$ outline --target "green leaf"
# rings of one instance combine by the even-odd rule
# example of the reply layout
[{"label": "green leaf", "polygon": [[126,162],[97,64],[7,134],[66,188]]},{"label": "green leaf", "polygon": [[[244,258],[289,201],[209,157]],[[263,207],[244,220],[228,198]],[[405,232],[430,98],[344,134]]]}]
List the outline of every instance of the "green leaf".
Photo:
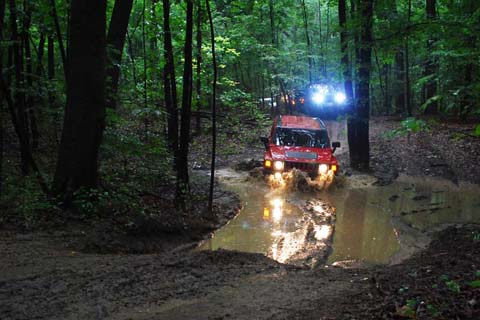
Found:
[{"label": "green leaf", "polygon": [[480,280],[477,280],[470,282],[468,285],[473,288],[480,288]]},{"label": "green leaf", "polygon": [[475,129],[474,134],[475,136],[480,137],[480,124],[478,124]]}]

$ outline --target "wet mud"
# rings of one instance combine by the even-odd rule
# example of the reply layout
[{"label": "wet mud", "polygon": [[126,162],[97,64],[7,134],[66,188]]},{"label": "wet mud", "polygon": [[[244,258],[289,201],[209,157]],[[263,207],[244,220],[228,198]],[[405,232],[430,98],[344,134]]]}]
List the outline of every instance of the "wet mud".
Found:
[{"label": "wet mud", "polygon": [[208,250],[225,249],[261,253],[280,262],[313,267],[324,264],[347,266],[399,263],[418,251],[427,247],[431,240],[431,234],[450,225],[460,223],[480,223],[480,203],[478,199],[480,187],[466,183],[456,185],[449,181],[435,178],[415,178],[403,176],[393,183],[386,186],[377,186],[375,177],[367,175],[353,175],[339,185],[333,184],[331,188],[320,190],[314,187],[303,189],[296,186],[297,181],[304,175],[293,173],[294,178],[287,178],[282,186],[269,184],[269,179],[253,179],[246,173],[224,168],[217,173],[223,187],[239,194],[244,206],[237,217],[202,244],[201,249]]}]

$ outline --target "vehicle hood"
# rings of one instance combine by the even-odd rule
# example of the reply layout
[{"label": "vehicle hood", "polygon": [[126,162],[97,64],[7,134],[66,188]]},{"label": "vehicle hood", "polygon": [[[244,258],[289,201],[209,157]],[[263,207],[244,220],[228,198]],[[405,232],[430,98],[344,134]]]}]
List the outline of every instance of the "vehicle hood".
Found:
[{"label": "vehicle hood", "polygon": [[273,160],[289,161],[296,162],[302,162],[327,163],[332,161],[332,151],[330,147],[324,148],[312,148],[306,147],[284,146],[271,146],[270,150],[271,154]]}]

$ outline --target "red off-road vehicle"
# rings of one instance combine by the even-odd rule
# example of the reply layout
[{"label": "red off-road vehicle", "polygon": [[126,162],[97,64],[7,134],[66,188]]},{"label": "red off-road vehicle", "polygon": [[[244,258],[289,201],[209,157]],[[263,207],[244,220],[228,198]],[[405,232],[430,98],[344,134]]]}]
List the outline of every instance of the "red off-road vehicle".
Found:
[{"label": "red off-road vehicle", "polygon": [[340,147],[340,143],[336,142],[330,143],[328,133],[324,123],[320,119],[304,116],[298,116],[285,115],[281,116],[277,116],[274,120],[269,138],[263,137],[261,139],[265,146],[264,163],[264,172],[268,174],[275,174],[276,177],[281,177],[281,174],[294,168],[306,172],[312,176],[335,174],[339,171],[338,161],[334,155],[335,149]]}]

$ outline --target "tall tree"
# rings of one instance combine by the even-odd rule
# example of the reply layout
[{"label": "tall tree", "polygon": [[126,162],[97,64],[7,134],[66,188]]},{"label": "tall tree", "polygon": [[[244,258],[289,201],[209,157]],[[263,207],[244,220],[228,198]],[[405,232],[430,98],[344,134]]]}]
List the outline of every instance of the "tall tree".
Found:
[{"label": "tall tree", "polygon": [[[434,78],[436,73],[438,69],[438,63],[437,59],[429,55],[425,64],[424,76],[430,77],[424,88],[424,103],[427,103],[425,114],[436,114],[438,111],[438,103],[434,98],[437,93],[437,82]],[[428,20],[432,21],[436,20],[436,0],[426,0],[426,15]],[[436,41],[435,37],[431,35],[427,41],[427,52],[432,52],[434,46]]]},{"label": "tall tree", "polygon": [[33,87],[33,69],[31,49],[30,41],[31,11],[31,5],[28,1],[24,0],[23,7],[23,25],[21,37],[22,39],[22,45],[24,49],[25,57],[26,84],[30,90],[25,90],[27,91],[26,104],[26,108],[28,116],[29,123],[29,127],[31,131],[32,143],[32,149],[35,150],[38,148],[39,133],[37,125],[37,121],[35,111]]},{"label": "tall tree", "polygon": [[347,37],[348,33],[347,30],[347,15],[346,0],[338,0],[338,13],[340,29],[340,41],[342,57],[341,60],[341,64],[343,69],[344,85],[347,100],[350,105],[350,109],[352,109],[352,104],[354,101],[354,97],[352,81],[351,70],[348,52],[348,46]]},{"label": "tall tree", "polygon": [[[61,56],[63,67],[65,78],[66,80],[67,78],[68,73],[67,60],[67,56],[63,39],[61,31],[59,19],[57,11],[56,6],[55,0],[50,0],[51,11],[51,15],[54,21],[55,28],[55,32],[57,36],[57,39]],[[70,28],[70,23],[69,26]]]},{"label": "tall tree", "polygon": [[[412,116],[413,112],[412,108],[411,89],[411,85],[410,62],[410,40],[409,35],[410,34],[406,33],[404,41],[404,70],[405,80],[404,84],[405,104],[406,108],[407,116]],[[412,0],[408,0],[407,9],[407,24],[410,25],[412,13]]]},{"label": "tall tree", "polygon": [[175,160],[174,159],[175,164],[178,150],[178,109],[177,90],[175,74],[175,65],[172,40],[172,34],[170,26],[170,0],[163,0],[163,18],[164,40],[164,58],[165,62],[164,71],[164,97],[166,108],[168,115],[167,124],[167,131],[169,148],[173,152]]},{"label": "tall tree", "polygon": [[214,185],[215,173],[216,151],[216,142],[217,138],[216,127],[216,97],[217,77],[218,70],[217,65],[215,43],[215,35],[213,22],[210,4],[209,0],[206,0],[206,5],[209,21],[212,53],[213,71],[212,94],[211,102],[212,110],[212,144],[211,167],[210,183],[209,194],[209,200],[208,205],[209,211],[212,211],[213,205],[213,199]]},{"label": "tall tree", "polygon": [[20,142],[21,166],[22,173],[25,175],[29,173],[29,166],[28,155],[30,152],[30,142],[29,135],[28,116],[25,104],[24,71],[24,66],[23,51],[21,45],[22,41],[17,26],[17,9],[15,0],[9,0],[11,32],[11,40],[13,44],[13,56],[15,71],[15,106],[17,114],[16,116],[18,124],[19,133],[21,136]]},{"label": "tall tree", "polygon": [[189,171],[188,160],[190,136],[190,125],[191,115],[192,93],[193,86],[192,77],[192,61],[193,39],[193,0],[186,0],[187,4],[186,27],[186,32],[184,50],[184,61],[183,84],[182,100],[181,121],[179,149],[176,166],[177,172],[177,178],[176,197],[178,205],[184,209],[186,202],[186,197],[189,192]]},{"label": "tall tree", "polygon": [[[0,89],[0,198],[3,193],[3,169],[4,147],[4,110],[3,106],[4,102],[4,91]],[[4,19],[5,15],[5,0],[0,0],[0,43],[3,42]],[[3,46],[0,46],[0,74],[3,80]]]},{"label": "tall tree", "polygon": [[309,82],[312,83],[313,77],[312,78],[313,67],[312,54],[308,24],[308,15],[307,8],[305,4],[305,0],[302,0],[302,12],[304,27],[305,35],[306,39],[307,51],[308,66],[309,70],[308,69],[309,78]]},{"label": "tall tree", "polygon": [[120,68],[129,20],[133,4],[133,0],[116,0],[114,6],[108,32],[107,38],[108,60],[106,72],[107,76],[107,107],[116,108],[117,102],[117,95],[120,72]]},{"label": "tall tree", "polygon": [[67,100],[62,135],[54,181],[54,190],[56,194],[65,195],[67,200],[72,193],[81,188],[95,188],[98,184],[98,155],[105,125],[105,88],[106,46],[106,0],[72,0],[70,9],[71,17],[71,26],[69,56],[69,64],[67,80]]},{"label": "tall tree", "polygon": [[357,103],[353,111],[353,115],[348,118],[348,137],[350,156],[350,164],[353,168],[366,171],[369,167],[369,123],[370,101],[370,72],[371,66],[372,44],[373,14],[373,0],[360,0],[358,8],[361,19],[360,42],[360,47],[358,50],[359,57],[358,58],[359,66],[357,79],[356,96]]},{"label": "tall tree", "polygon": [[196,92],[195,101],[197,110],[197,114],[195,124],[196,127],[195,132],[199,136],[201,129],[201,115],[200,111],[202,106],[202,81],[201,77],[202,65],[202,27],[203,11],[202,0],[197,0],[196,3],[197,10],[196,11],[196,67],[195,88]]}]

